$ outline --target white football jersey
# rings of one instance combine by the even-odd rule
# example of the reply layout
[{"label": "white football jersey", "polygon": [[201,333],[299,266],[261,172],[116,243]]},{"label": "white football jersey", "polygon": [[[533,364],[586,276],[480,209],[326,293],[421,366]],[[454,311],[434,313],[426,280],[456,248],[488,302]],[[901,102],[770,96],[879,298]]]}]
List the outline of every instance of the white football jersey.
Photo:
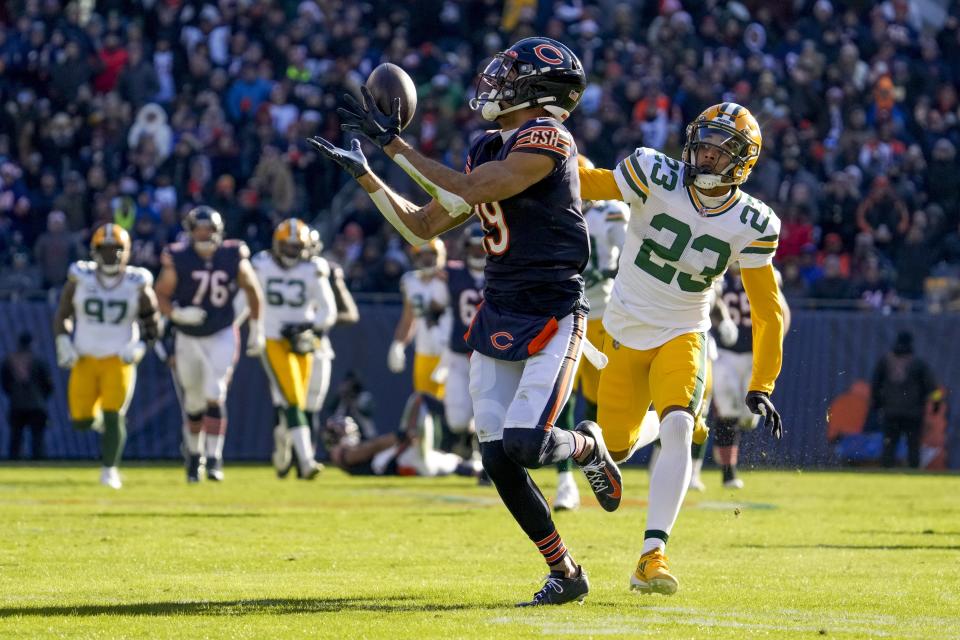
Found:
[{"label": "white football jersey", "polygon": [[257,275],[262,289],[265,306],[263,314],[263,326],[266,339],[282,339],[282,330],[285,325],[308,323],[316,327],[327,329],[335,323],[337,311],[336,304],[330,280],[331,269],[325,258],[315,257],[287,268],[279,264],[270,251],[264,250],[253,256],[251,263]]},{"label": "white football jersey", "polygon": [[[424,280],[422,271],[416,270],[405,273],[401,280],[401,290],[405,299],[411,305],[415,318],[414,348],[416,353],[433,356],[440,355],[449,339],[450,330],[449,293],[446,281],[436,276]],[[430,326],[425,315],[432,306],[447,308],[436,324]]]},{"label": "white football jersey", "polygon": [[627,226],[630,216],[630,207],[622,201],[595,201],[584,214],[591,243],[590,264],[584,275],[586,287],[585,293],[590,305],[589,319],[602,318],[614,286],[614,279],[602,275],[603,271],[611,272],[617,270],[621,249],[625,240]]},{"label": "white football jersey", "polygon": [[121,274],[113,277],[105,276],[103,282],[97,275],[96,263],[92,261],[77,261],[70,266],[67,278],[77,284],[73,297],[74,320],[75,326],[73,340],[79,354],[99,358],[117,355],[130,343],[139,339],[138,311],[140,294],[144,287],[153,285],[153,275],[144,268],[127,266]]},{"label": "white football jersey", "polygon": [[736,260],[742,268],[758,268],[771,263],[778,244],[780,221],[768,206],[738,189],[732,190],[726,199],[713,208],[704,204],[693,186],[684,187],[684,165],[652,149],[641,147],[618,164],[614,176],[624,199],[631,207],[631,216],[611,299],[604,317],[604,326],[614,339],[634,349],[651,349],[685,333],[707,331],[710,327],[709,313],[711,284]]}]

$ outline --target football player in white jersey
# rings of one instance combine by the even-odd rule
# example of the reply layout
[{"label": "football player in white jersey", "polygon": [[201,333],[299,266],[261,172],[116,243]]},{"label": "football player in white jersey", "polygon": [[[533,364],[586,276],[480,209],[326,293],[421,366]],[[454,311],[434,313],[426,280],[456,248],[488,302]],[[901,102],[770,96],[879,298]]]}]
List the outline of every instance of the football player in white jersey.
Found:
[{"label": "football player in white jersey", "polygon": [[[688,487],[692,468],[691,447],[705,387],[710,288],[732,262],[740,262],[744,285],[753,310],[754,368],[745,401],[750,411],[761,416],[775,438],[782,436],[781,419],[769,397],[782,364],[783,314],[772,261],[778,242],[780,221],[768,206],[740,190],[757,161],[762,143],[759,125],[747,109],[734,103],[722,103],[708,108],[687,127],[682,163],[649,148],[640,148],[619,163],[614,171],[580,168],[581,196],[589,200],[620,199],[631,206],[631,218],[612,295],[603,323],[608,335],[603,350],[610,362],[602,372],[599,389],[599,420],[612,457],[625,461],[633,451],[659,437],[663,451],[651,477],[648,515],[641,558],[631,578],[631,587],[645,593],[675,594],[680,582],[669,570],[664,549]],[[640,426],[651,402],[660,416],[660,429],[645,429]]]},{"label": "football player in white jersey", "polygon": [[[100,483],[118,490],[122,485],[118,470],[126,437],[125,415],[135,387],[136,366],[145,354],[147,342],[157,339],[159,317],[151,273],[144,268],[128,266],[131,245],[130,234],[117,224],[105,224],[95,231],[91,240],[92,261],[76,261],[70,267],[67,282],[62,292],[54,321],[58,365],[71,369],[68,390],[69,411],[74,428],[81,430],[94,429],[102,433],[101,446],[102,462]],[[68,322],[71,318],[73,326],[72,337]]]},{"label": "football player in white jersey", "polygon": [[[590,305],[586,332],[589,342],[598,347],[602,345],[606,334],[601,321],[611,294],[630,215],[630,208],[621,200],[603,200],[599,201],[584,201],[582,207],[591,244],[590,263],[583,274],[585,282],[585,293]],[[587,420],[597,420],[597,400],[600,372],[587,358],[582,358],[579,364],[574,385],[574,392],[559,419],[557,425],[571,430],[575,424],[574,414],[578,388],[585,404],[584,415]],[[557,493],[553,503],[554,510],[575,510],[580,504],[579,491],[573,475],[574,465],[571,459],[557,464],[558,474]],[[593,163],[582,154],[578,156],[578,165],[593,168]]]},{"label": "football player in white jersey", "polygon": [[435,238],[428,243],[412,249],[416,268],[403,275],[400,286],[403,296],[403,311],[395,331],[395,337],[389,349],[387,362],[389,370],[394,373],[402,373],[406,366],[406,346],[413,340],[415,353],[413,372],[413,392],[423,394],[438,400],[443,400],[444,386],[433,379],[432,374],[437,367],[448,339],[450,318],[447,309],[449,302],[447,284],[442,274],[446,259],[446,250],[442,240]]},{"label": "football player in white jersey", "polygon": [[277,420],[274,430],[275,447],[273,461],[279,475],[285,476],[291,465],[289,454],[291,444],[299,478],[312,479],[323,469],[315,460],[311,428],[306,416],[308,387],[314,362],[314,353],[320,347],[332,352],[326,333],[336,320],[337,307],[330,281],[330,266],[324,258],[310,256],[310,229],[302,220],[291,218],[280,223],[274,231],[271,250],[258,252],[251,260],[265,298],[264,319],[265,349],[261,357],[270,384]]},{"label": "football player in white jersey", "polygon": [[[307,406],[306,413],[307,421],[314,433],[318,433],[320,425],[315,423],[315,417],[322,407],[329,390],[332,370],[332,362],[335,355],[329,338],[321,337],[313,354],[313,364],[307,390]],[[337,312],[335,324],[353,324],[359,321],[359,310],[346,284],[342,267],[334,262],[325,260],[329,266],[330,275],[329,280],[336,303]],[[315,229],[310,230],[310,256],[321,257],[323,246],[319,232]]]}]

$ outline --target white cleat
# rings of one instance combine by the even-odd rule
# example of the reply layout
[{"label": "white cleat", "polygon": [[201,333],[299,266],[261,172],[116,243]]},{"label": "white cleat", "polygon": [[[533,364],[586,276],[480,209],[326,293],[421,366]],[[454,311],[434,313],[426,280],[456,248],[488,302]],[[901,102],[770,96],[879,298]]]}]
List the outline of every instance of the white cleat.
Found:
[{"label": "white cleat", "polygon": [[115,489],[121,489],[122,484],[117,467],[114,466],[110,467],[102,467],[100,479],[100,484]]},{"label": "white cleat", "polygon": [[724,482],[724,488],[729,489],[738,490],[744,488],[744,483],[742,479],[738,477],[736,477]]},{"label": "white cleat", "polygon": [[287,428],[282,425],[276,425],[273,430],[274,442],[274,450],[272,456],[272,462],[278,477],[283,478],[287,476],[293,463],[292,447]]},{"label": "white cleat", "polygon": [[692,475],[690,481],[689,486],[689,490],[700,492],[706,491],[706,486],[699,475]]},{"label": "white cleat", "polygon": [[572,472],[568,471],[559,473],[558,478],[558,482],[557,495],[553,503],[553,507],[554,511],[569,510],[577,509],[580,505],[580,498],[578,488]]}]

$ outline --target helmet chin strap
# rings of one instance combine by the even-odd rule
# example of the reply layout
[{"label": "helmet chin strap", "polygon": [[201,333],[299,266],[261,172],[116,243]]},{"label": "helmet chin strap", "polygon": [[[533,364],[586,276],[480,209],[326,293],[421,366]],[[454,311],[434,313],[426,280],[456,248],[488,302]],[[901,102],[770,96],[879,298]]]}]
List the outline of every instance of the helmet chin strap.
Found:
[{"label": "helmet chin strap", "polygon": [[[497,98],[498,91],[491,91],[487,96],[483,96],[479,99],[475,98],[470,101],[471,108],[475,110],[479,107],[481,115],[487,121],[494,121],[501,116],[518,110],[551,102],[555,102],[556,98],[552,96],[547,96],[504,108],[500,106],[500,102]],[[563,121],[570,114],[564,110],[551,105],[543,108]]]}]

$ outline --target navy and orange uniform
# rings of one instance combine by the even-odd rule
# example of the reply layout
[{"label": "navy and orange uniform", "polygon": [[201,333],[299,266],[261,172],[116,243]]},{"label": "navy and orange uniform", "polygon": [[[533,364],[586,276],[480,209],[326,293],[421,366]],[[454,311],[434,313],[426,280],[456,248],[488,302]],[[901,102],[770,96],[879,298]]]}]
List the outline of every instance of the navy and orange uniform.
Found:
[{"label": "navy and orange uniform", "polygon": [[483,299],[484,279],[483,274],[475,275],[463,262],[455,261],[449,261],[446,267],[450,303],[452,308],[452,328],[450,340],[448,346],[452,352],[462,354],[469,354],[471,350],[464,337],[477,312],[477,308]]},{"label": "navy and orange uniform", "polygon": [[238,291],[238,272],[242,260],[249,258],[249,250],[243,241],[225,240],[208,259],[201,257],[190,242],[177,243],[168,247],[163,254],[163,264],[172,266],[176,270],[177,284],[172,299],[173,304],[181,307],[196,306],[204,309],[206,316],[202,324],[194,326],[178,325],[177,332],[193,336],[209,336],[231,326],[235,318],[234,301]]},{"label": "navy and orange uniform", "polygon": [[752,323],[750,303],[743,285],[742,280],[739,276],[728,272],[724,278],[722,299],[728,308],[732,320],[738,327],[737,341],[731,346],[722,345],[723,349],[739,353],[750,353],[753,349]]},{"label": "navy and orange uniform", "polygon": [[555,161],[555,169],[544,178],[516,195],[502,201],[478,204],[475,209],[486,234],[484,245],[487,252],[484,299],[486,303],[511,312],[563,318],[578,308],[587,309],[582,274],[588,263],[590,250],[586,223],[580,207],[580,189],[576,146],[571,135],[559,121],[553,118],[543,117],[529,120],[514,131],[491,130],[480,136],[469,150],[466,173],[487,162],[504,160],[510,153],[534,153],[548,156]]}]

